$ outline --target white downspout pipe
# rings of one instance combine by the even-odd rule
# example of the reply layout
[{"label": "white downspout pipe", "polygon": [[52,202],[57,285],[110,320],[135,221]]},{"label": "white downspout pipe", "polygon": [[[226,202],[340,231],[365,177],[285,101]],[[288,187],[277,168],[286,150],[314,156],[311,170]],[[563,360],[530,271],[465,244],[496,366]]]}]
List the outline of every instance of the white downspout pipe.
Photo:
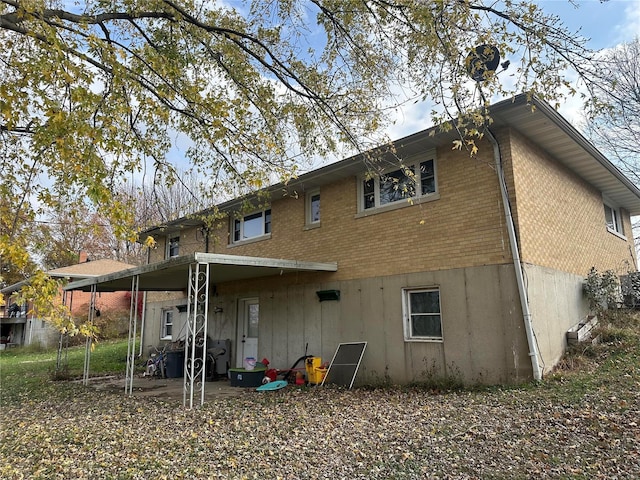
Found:
[{"label": "white downspout pipe", "polygon": [[516,277],[520,298],[528,344],[533,373],[534,381],[542,381],[542,373],[538,359],[539,354],[531,320],[532,316],[524,283],[524,278],[515,231],[503,169],[502,160],[499,144],[489,128],[484,128],[487,136],[492,144],[505,215],[507,228],[510,242]]}]

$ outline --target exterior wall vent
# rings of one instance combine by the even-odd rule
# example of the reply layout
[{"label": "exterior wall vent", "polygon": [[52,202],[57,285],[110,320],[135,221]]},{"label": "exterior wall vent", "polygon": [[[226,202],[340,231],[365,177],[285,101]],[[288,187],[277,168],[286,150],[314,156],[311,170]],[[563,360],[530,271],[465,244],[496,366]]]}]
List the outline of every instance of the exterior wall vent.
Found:
[{"label": "exterior wall vent", "polygon": [[317,291],[316,293],[318,297],[320,302],[326,301],[330,301],[334,300],[336,301],[340,299],[340,290],[323,290],[321,291]]}]

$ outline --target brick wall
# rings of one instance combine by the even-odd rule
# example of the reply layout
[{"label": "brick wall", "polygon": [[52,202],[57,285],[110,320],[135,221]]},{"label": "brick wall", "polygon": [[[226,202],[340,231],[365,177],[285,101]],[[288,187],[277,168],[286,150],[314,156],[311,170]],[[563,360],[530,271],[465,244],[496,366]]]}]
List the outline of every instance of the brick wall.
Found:
[{"label": "brick wall", "polygon": [[602,195],[599,191],[559,163],[553,160],[544,152],[516,133],[512,132],[506,156],[513,169],[513,194],[517,208],[517,224],[523,261],[529,263],[585,276],[593,265],[600,270],[611,269],[619,273],[625,273],[631,268],[635,270],[636,260],[629,214],[623,210],[624,231],[628,233],[626,240],[606,230]]},{"label": "brick wall", "polygon": [[[129,311],[130,307],[130,292],[100,292],[96,294],[96,307],[103,312],[110,311],[120,311],[124,310]],[[86,313],[88,307],[91,299],[91,292],[73,291],[72,303],[71,305],[73,314]]]},{"label": "brick wall", "polygon": [[[347,178],[321,188],[321,225],[317,228],[305,228],[305,191],[297,192],[297,198],[291,195],[272,202],[272,233],[269,239],[238,245],[228,245],[229,221],[224,219],[212,234],[209,251],[215,253],[338,263],[338,270],[330,279],[337,280],[508,263],[512,262],[491,144],[482,140],[478,157],[471,160],[466,152],[453,151],[448,146],[438,149],[436,162],[439,199],[367,216],[357,216],[357,178]],[[580,275],[586,274],[591,266],[627,272],[629,264],[635,265],[632,243],[609,233],[605,227],[601,193],[589,185],[515,132],[505,129],[495,133],[500,142],[511,201],[523,261]],[[180,255],[204,250],[204,236],[192,228],[180,231]],[[152,262],[164,259],[165,238],[159,238],[157,249],[152,254]],[[623,212],[625,232],[631,232],[629,215]]]},{"label": "brick wall", "polygon": [[[440,199],[385,212],[357,218],[357,179],[352,177],[321,188],[321,227],[305,229],[305,193],[300,191],[297,198],[288,197],[272,202],[272,233],[270,239],[242,245],[228,245],[228,221],[221,222],[221,227],[214,233],[220,241],[217,246],[211,241],[211,252],[237,255],[282,258],[324,262],[338,262],[338,271],[332,278],[336,280],[482,265],[508,263],[510,255],[491,149],[483,148],[478,158],[470,159],[467,153],[454,151],[447,147],[437,151],[437,177]],[[204,250],[204,241],[196,238],[195,230],[181,231],[180,254]],[[164,238],[160,238],[157,249],[152,253],[152,262],[164,258]]]}]

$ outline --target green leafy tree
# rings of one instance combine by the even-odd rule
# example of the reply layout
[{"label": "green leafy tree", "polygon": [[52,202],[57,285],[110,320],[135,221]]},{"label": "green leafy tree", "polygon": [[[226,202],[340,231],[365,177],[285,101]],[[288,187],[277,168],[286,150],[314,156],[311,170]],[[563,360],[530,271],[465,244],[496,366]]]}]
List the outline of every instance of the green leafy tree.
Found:
[{"label": "green leafy tree", "polygon": [[33,274],[37,269],[36,263],[31,258],[25,245],[29,245],[30,231],[29,227],[33,220],[33,214],[29,208],[22,208],[25,201],[24,195],[8,195],[0,195],[0,286],[3,288],[23,280]]},{"label": "green leafy tree", "polygon": [[[483,100],[525,91],[555,103],[570,86],[561,73],[569,68],[588,76],[590,56],[583,39],[531,1],[445,0],[285,0],[230,2],[182,0],[102,0],[76,4],[42,0],[0,0],[0,65],[0,163],[3,174],[0,197],[23,197],[25,201],[11,203],[10,219],[34,218],[45,208],[56,207],[56,192],[73,191],[99,207],[99,213],[110,220],[115,237],[135,239],[130,205],[114,191],[148,166],[162,182],[174,182],[175,165],[167,154],[175,137],[189,139],[185,156],[197,178],[207,178],[209,192],[217,198],[244,193],[296,175],[301,158],[324,157],[336,152],[361,151],[379,143],[391,109],[403,102],[432,101],[434,123],[448,119],[474,151],[472,136],[480,134],[486,111],[478,109]],[[507,83],[488,73],[476,75],[478,82],[469,81],[467,55],[477,45],[493,45],[510,63]],[[18,258],[24,254],[14,228],[0,237],[0,255]]]}]

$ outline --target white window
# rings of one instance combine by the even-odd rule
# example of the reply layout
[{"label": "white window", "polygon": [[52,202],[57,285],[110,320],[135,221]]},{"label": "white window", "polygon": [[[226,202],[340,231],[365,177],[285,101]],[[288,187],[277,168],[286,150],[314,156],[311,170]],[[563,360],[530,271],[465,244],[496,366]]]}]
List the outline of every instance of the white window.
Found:
[{"label": "white window", "polygon": [[442,331],[440,301],[440,293],[438,288],[421,288],[419,289],[403,289],[403,308],[405,340],[432,341],[439,341],[443,340]]},{"label": "white window", "polygon": [[608,205],[604,204],[605,219],[607,228],[610,231],[616,233],[620,235],[624,235],[623,225],[621,216],[619,210]]},{"label": "white window", "polygon": [[320,223],[320,191],[314,191],[307,193],[306,198],[306,225],[315,225]]},{"label": "white window", "polygon": [[265,236],[271,233],[271,209],[266,210],[241,217],[233,220],[232,227],[233,225],[232,238],[233,242],[235,243]]},{"label": "white window", "polygon": [[437,192],[435,160],[431,159],[421,161],[417,160],[409,163],[398,169],[392,170],[371,178],[362,178],[360,184],[360,210],[364,211],[378,208],[397,203],[406,203],[411,199],[417,199],[430,196]]},{"label": "white window", "polygon": [[173,318],[173,310],[167,310],[162,310],[161,338],[163,340],[172,340]]},{"label": "white window", "polygon": [[166,246],[166,258],[171,258],[179,256],[179,245],[180,237],[178,236],[167,237]]}]

